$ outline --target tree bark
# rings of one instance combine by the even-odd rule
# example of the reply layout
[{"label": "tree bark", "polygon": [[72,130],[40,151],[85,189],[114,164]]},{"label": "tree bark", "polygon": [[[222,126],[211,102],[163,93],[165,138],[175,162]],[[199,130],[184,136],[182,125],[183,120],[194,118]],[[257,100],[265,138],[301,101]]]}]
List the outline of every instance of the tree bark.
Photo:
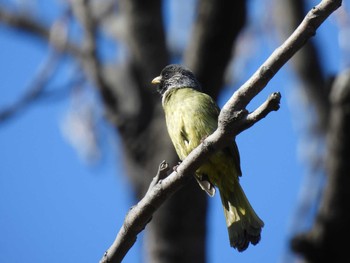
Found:
[{"label": "tree bark", "polygon": [[295,237],[292,243],[293,249],[304,257],[306,263],[318,263],[327,262],[331,259],[332,262],[343,262],[348,256],[348,247],[346,238],[350,233],[348,225],[350,221],[350,193],[348,187],[350,183],[349,171],[350,167],[350,140],[349,136],[350,132],[350,71],[348,70],[338,76],[333,86],[330,98],[331,104],[329,129],[327,135],[327,154],[326,158],[327,172],[327,183],[323,193],[319,210],[314,224],[311,230],[307,233]]}]

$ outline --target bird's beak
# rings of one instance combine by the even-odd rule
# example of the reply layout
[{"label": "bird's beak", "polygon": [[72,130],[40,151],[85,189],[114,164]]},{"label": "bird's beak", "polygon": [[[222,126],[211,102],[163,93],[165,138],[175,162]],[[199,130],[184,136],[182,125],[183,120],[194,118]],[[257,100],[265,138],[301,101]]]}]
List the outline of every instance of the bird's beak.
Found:
[{"label": "bird's beak", "polygon": [[159,84],[160,83],[162,78],[160,77],[162,76],[158,76],[154,78],[151,82],[153,84]]}]

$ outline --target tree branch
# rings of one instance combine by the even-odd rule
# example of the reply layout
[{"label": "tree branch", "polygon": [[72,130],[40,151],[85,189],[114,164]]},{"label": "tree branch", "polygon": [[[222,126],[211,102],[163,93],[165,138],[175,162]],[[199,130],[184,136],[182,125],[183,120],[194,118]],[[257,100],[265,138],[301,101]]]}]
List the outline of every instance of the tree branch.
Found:
[{"label": "tree branch", "polygon": [[[141,232],[151,219],[154,212],[160,207],[162,203],[180,188],[185,185],[197,168],[215,151],[223,146],[231,140],[231,136],[223,135],[219,132],[215,132],[210,136],[189,155],[168,177],[164,178],[166,173],[169,170],[168,165],[164,160],[159,166],[158,173],[151,183],[150,187],[145,196],[139,203],[130,210],[125,219],[124,223],[111,247],[105,253],[100,263],[109,262],[120,262],[135,242],[137,234]],[[237,119],[241,119],[241,121],[236,123],[237,129],[242,131],[248,128],[266,116],[270,112],[274,110],[278,110],[279,106],[280,97],[279,93],[273,93],[265,103],[260,106],[257,110],[247,116],[244,111],[237,115]]]},{"label": "tree branch", "polygon": [[96,38],[97,24],[92,14],[90,0],[81,0],[72,2],[74,6],[73,10],[76,10],[76,16],[80,21],[82,25],[85,38],[83,44],[84,55],[81,60],[86,72],[89,72],[96,86],[99,90],[106,107],[109,109],[113,109],[117,108],[117,100],[108,84],[105,80],[102,69],[103,69],[98,55],[97,48]]},{"label": "tree branch", "polygon": [[350,159],[350,141],[349,137],[350,129],[350,69],[339,74],[335,81],[330,94],[331,107],[329,129],[327,136],[327,154],[326,158],[327,176],[327,183],[325,187],[317,216],[314,224],[312,228],[309,232],[299,234],[294,237],[292,241],[292,249],[297,253],[302,255],[306,261],[304,262],[315,263],[324,262],[331,257],[333,262],[342,262],[344,257],[348,255],[348,247],[347,242],[336,242],[341,237],[347,237],[350,233],[348,226],[350,218],[350,205],[348,201],[350,197],[349,191],[350,177],[349,179]]},{"label": "tree branch", "polygon": [[[318,113],[318,118],[314,124],[313,130],[316,134],[320,134],[324,135],[326,133],[328,125],[329,103],[328,99],[330,88],[327,81],[318,48],[312,40],[303,47],[303,48],[291,61],[294,69],[301,79],[308,98],[314,105]],[[285,1],[276,1],[277,10],[276,15],[276,23],[280,31],[281,36],[287,37],[304,17],[307,3],[303,0],[285,0]]]},{"label": "tree branch", "polygon": [[12,12],[1,6],[0,7],[0,22],[14,29],[24,32],[40,39],[48,42],[52,44],[56,48],[60,51],[65,51],[69,54],[78,57],[82,58],[83,52],[77,44],[76,46],[73,42],[65,41],[63,43],[61,37],[56,36],[52,37],[53,32],[52,31],[54,28],[51,28],[41,21],[24,13],[18,13]]},{"label": "tree branch", "polygon": [[185,55],[185,63],[194,73],[205,91],[211,96],[216,99],[224,82],[224,76],[226,68],[232,57],[233,44],[237,36],[245,25],[246,15],[246,0],[240,0],[236,1],[226,0],[219,1],[211,0],[198,0],[197,16],[191,36],[191,41]]},{"label": "tree branch", "polygon": [[[129,240],[121,240],[121,236],[125,235],[124,231],[129,232],[131,240],[136,240],[136,235],[144,229],[151,217],[154,211],[170,196],[187,182],[187,181],[200,165],[204,163],[213,152],[223,147],[235,136],[266,116],[270,111],[278,109],[280,95],[277,93],[273,94],[269,99],[254,112],[249,115],[245,108],[250,101],[261,91],[278,71],[306,42],[310,38],[314,35],[316,30],[329,15],[341,5],[341,1],[323,0],[320,4],[312,9],[301,24],[289,38],[278,48],[273,53],[260,68],[240,89],[236,91],[223,108],[219,116],[218,129],[189,154],[177,168],[176,171],[172,172],[167,178],[158,182],[146,195],[129,213],[111,248],[107,250],[100,262],[120,262],[127,252],[123,249],[123,254],[117,254],[118,248],[127,242],[132,245],[134,243]],[[131,233],[136,228],[140,231]],[[137,216],[133,216],[131,221],[131,215],[137,214]]]},{"label": "tree branch", "polygon": [[[119,232],[117,237],[111,247],[105,253],[100,263],[107,262],[121,262],[124,257],[136,241],[137,235],[144,229],[146,225],[151,219],[153,214],[161,203],[153,204],[151,200],[155,200],[151,197],[159,194],[157,193],[162,191],[161,184],[161,180],[166,177],[169,170],[169,166],[164,160],[159,166],[157,174],[153,179],[147,192],[145,196],[150,196],[151,198],[147,200],[146,198],[142,199],[139,203],[130,210],[125,219],[123,226]],[[148,209],[143,209],[144,206],[148,207]]]},{"label": "tree branch", "polygon": [[[326,18],[340,6],[342,2],[341,0],[323,0],[320,4],[312,8],[298,27],[288,39],[278,48],[274,52],[254,74],[231,98],[225,106],[230,114],[238,109],[245,108],[248,103],[266,86],[268,82],[291,57],[306,44],[309,39],[316,34],[317,28],[324,22]],[[231,111],[227,109],[231,107]]]},{"label": "tree branch", "polygon": [[272,111],[276,111],[280,108],[280,104],[281,94],[278,92],[273,92],[268,98],[262,105],[253,112],[249,114],[244,122],[246,123],[246,129],[252,126],[263,118],[264,118]]},{"label": "tree branch", "polygon": [[43,64],[40,68],[37,74],[27,89],[21,97],[15,102],[11,105],[0,109],[0,124],[8,120],[17,114],[23,111],[23,109],[38,99],[43,95],[49,81],[54,73],[57,69],[59,62],[60,56],[55,52],[51,52],[48,56],[47,60]]},{"label": "tree branch", "polygon": [[0,22],[1,22],[6,25],[10,26],[16,29],[21,30],[25,32],[29,32],[38,37],[44,39],[48,39],[49,37],[49,30],[47,26],[40,22],[38,22],[30,17],[22,13],[17,14],[6,10],[5,9],[4,7],[0,7]]}]

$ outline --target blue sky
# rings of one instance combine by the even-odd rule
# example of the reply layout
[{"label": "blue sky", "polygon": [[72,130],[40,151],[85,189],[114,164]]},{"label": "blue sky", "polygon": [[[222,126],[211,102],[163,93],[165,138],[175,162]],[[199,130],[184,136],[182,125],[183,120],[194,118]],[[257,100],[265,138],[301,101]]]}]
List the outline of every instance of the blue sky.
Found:
[{"label": "blue sky", "polygon": [[[124,174],[122,155],[118,147],[118,140],[108,124],[103,124],[102,133],[106,139],[102,143],[102,159],[98,164],[90,165],[83,161],[76,151],[67,141],[62,131],[62,126],[72,102],[67,98],[35,103],[18,116],[0,126],[0,262],[14,263],[19,262],[97,262],[112,242],[130,206],[134,204],[130,186]],[[294,97],[297,83],[287,67],[278,73],[268,86],[249,106],[251,110],[258,106],[271,92],[278,91],[282,92],[281,110],[272,113],[265,119],[237,137],[237,142],[240,150],[243,174],[241,183],[253,206],[265,223],[261,242],[243,253],[239,253],[230,248],[220,200],[218,195],[209,200],[208,243],[208,263],[229,262],[280,262],[286,251],[299,193],[307,170],[306,161],[301,160],[302,155],[298,154],[298,146],[301,140],[300,126],[306,114],[301,110],[295,110]],[[48,50],[47,46],[24,35],[20,35],[0,26],[0,109],[12,103],[27,87],[32,77],[46,58]],[[337,72],[340,64],[339,51],[335,47],[330,53],[326,46],[337,46],[337,34],[334,19],[322,25],[316,39],[324,41],[322,54],[327,62],[329,72]],[[273,48],[270,41],[262,37],[260,48],[253,51],[253,60],[249,62],[249,66],[239,80],[237,85],[242,84],[267,57]],[[125,262],[140,262],[142,257],[142,242],[138,241],[125,258]],[[221,107],[236,87],[229,87],[222,93],[219,103]],[[57,11],[42,12],[49,22]],[[38,1],[46,4],[43,10],[55,10],[45,1]],[[260,8],[253,0],[251,4],[255,12]],[[67,73],[63,70],[56,79],[60,79]]]}]

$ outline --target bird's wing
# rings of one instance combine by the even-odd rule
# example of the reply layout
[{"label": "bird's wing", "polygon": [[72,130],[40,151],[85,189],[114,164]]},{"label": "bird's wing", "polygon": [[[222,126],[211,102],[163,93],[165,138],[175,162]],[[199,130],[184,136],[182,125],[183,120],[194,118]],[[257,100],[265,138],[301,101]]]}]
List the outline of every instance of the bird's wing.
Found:
[{"label": "bird's wing", "polygon": [[211,97],[206,94],[198,92],[194,92],[192,96],[189,96],[186,100],[189,102],[184,102],[182,111],[183,110],[188,117],[183,119],[184,122],[181,128],[181,133],[184,139],[188,143],[187,145],[189,152],[198,146],[204,139],[210,135],[215,131],[217,127],[218,117],[220,110],[217,105],[212,99]]},{"label": "bird's wing", "polygon": [[[186,118],[184,124],[181,128],[181,135],[183,139],[185,147],[187,147],[188,154],[202,142],[202,141],[216,130],[218,117],[220,110],[216,103],[212,99],[211,97],[203,93],[196,92],[187,99],[191,102],[187,107],[185,101],[183,110],[192,118]],[[202,189],[211,197],[215,195],[215,189],[214,185],[210,180],[207,174],[197,174],[195,178]]]}]

